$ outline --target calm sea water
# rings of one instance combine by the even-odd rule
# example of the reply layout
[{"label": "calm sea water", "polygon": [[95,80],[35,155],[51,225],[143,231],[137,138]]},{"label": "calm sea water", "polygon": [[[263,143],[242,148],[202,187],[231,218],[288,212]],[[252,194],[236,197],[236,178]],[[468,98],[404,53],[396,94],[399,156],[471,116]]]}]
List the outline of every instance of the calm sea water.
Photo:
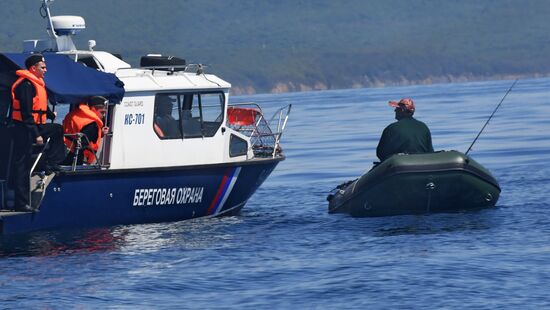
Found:
[{"label": "calm sea water", "polygon": [[328,191],[341,182],[358,176],[369,169],[375,159],[375,147],[384,126],[393,121],[393,112],[386,102],[410,95],[417,103],[417,117],[431,127],[435,149],[465,151],[513,81],[508,81],[265,95],[234,97],[233,102],[257,101],[269,112],[287,103],[293,103],[291,119],[283,139],[284,150],[288,157],[256,193],[239,216],[185,222],[127,226],[79,231],[44,232],[0,237],[0,308],[255,308],[385,309],[390,308],[537,309],[550,307],[550,168],[550,79],[519,80],[470,154],[492,171],[501,184],[502,194],[497,207],[468,213],[372,218],[352,218],[346,215],[328,215],[325,198]]}]

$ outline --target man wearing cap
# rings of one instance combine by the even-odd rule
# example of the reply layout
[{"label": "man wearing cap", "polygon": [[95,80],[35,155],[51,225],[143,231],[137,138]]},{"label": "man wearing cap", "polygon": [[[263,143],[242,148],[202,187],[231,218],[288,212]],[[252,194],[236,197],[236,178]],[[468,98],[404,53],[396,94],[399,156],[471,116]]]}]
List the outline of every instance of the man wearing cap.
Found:
[{"label": "man wearing cap", "polygon": [[[88,103],[82,103],[76,108],[67,114],[63,122],[63,129],[65,134],[74,134],[81,133],[85,136],[80,140],[81,144],[81,148],[78,152],[77,160],[77,164],[80,165],[84,162],[88,164],[92,164],[97,160],[96,155],[100,145],[102,137],[109,132],[109,128],[104,126],[103,120],[105,115],[107,99],[101,96],[94,96],[88,100]],[[69,148],[70,152],[65,160],[65,164],[72,165],[76,152],[76,147],[78,142],[76,136],[65,136],[65,145]]]},{"label": "man wearing cap", "polygon": [[395,108],[395,119],[398,121],[389,125],[384,129],[377,148],[377,155],[381,162],[395,154],[402,153],[410,154],[423,153],[429,153],[434,151],[432,144],[431,134],[429,129],[424,123],[413,118],[415,107],[413,100],[409,98],[403,98],[398,102],[390,100],[389,105]]},{"label": "man wearing cap", "polygon": [[25,60],[26,70],[19,70],[15,72],[18,77],[11,89],[12,101],[12,111],[14,147],[14,156],[13,171],[15,195],[15,206],[17,211],[32,211],[29,202],[29,173],[31,165],[32,144],[41,145],[45,144],[48,138],[50,139],[49,145],[45,152],[39,168],[45,170],[49,173],[59,169],[58,163],[65,158],[65,148],[63,144],[63,132],[60,124],[46,123],[47,118],[54,120],[56,115],[49,110],[47,93],[43,76],[47,72],[45,60],[41,54],[33,54]]}]

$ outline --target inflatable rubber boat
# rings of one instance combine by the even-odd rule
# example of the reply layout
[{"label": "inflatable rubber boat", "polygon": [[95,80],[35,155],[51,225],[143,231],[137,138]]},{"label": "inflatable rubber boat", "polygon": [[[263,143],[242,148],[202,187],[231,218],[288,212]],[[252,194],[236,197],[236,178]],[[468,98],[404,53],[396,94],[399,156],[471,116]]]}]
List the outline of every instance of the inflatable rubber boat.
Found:
[{"label": "inflatable rubber boat", "polygon": [[458,151],[440,151],[435,153],[419,154],[400,154],[394,155],[383,162],[375,165],[372,169],[357,179],[340,184],[326,197],[329,202],[329,213],[348,213],[356,217],[371,216],[382,216],[444,212],[454,212],[496,206],[501,190],[497,181],[488,170],[468,156]]}]

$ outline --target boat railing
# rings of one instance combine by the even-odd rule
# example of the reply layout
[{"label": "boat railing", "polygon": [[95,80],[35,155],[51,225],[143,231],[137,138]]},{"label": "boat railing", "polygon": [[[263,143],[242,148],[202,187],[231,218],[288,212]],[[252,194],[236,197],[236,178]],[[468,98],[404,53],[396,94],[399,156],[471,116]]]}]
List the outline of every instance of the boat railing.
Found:
[{"label": "boat railing", "polygon": [[228,105],[228,118],[227,123],[229,127],[249,137],[251,142],[250,147],[256,157],[275,157],[282,152],[280,145],[281,136],[286,127],[291,108],[291,104],[283,107],[277,110],[270,119],[266,118],[260,106],[255,103],[240,103]]},{"label": "boat railing", "polygon": [[164,71],[167,71],[172,73],[178,71],[185,71],[187,67],[187,65],[164,65],[162,66],[158,65],[160,66],[143,66],[139,68],[144,69],[152,70],[153,75],[156,70]]},{"label": "boat railing", "polygon": [[[185,65],[164,65],[144,66],[138,67],[141,69],[151,70],[151,72],[154,76],[155,71],[170,72],[168,73],[173,74],[176,72],[194,73],[198,75],[205,73],[205,69],[209,66],[201,64],[187,64]],[[136,68],[121,68],[117,70],[130,70]]]},{"label": "boat railing", "polygon": [[274,113],[272,117],[268,123],[273,127],[274,124],[278,124],[277,125],[275,146],[273,156],[274,158],[276,153],[280,148],[280,143],[281,137],[286,127],[288,120],[289,115],[293,104],[289,104],[279,109]]},{"label": "boat railing", "polygon": [[[45,189],[46,181],[45,183],[46,175],[44,172],[38,173],[35,170],[37,169],[38,165],[49,145],[51,138],[47,138],[40,151],[37,155],[32,165],[28,175],[29,179],[29,191],[28,195],[29,199],[29,204],[33,209],[39,205],[45,193]],[[39,176],[33,180],[34,175]],[[33,195],[33,193],[37,193],[39,195]],[[35,181],[35,183],[33,187],[33,181]],[[37,199],[39,201],[33,201]]]},{"label": "boat railing", "polygon": [[101,168],[101,162],[97,155],[98,155],[96,151],[91,148],[83,148],[83,140],[87,146],[91,143],[88,138],[84,133],[79,133],[72,134],[64,134],[65,137],[72,141],[73,141],[70,149],[72,150],[74,145],[74,156],[73,160],[71,164],[71,171],[76,171],[77,166],[78,164],[78,160],[79,154],[85,150],[92,152],[96,160],[94,165],[98,168]]},{"label": "boat railing", "polygon": [[49,145],[50,139],[52,138],[47,138],[46,142],[44,143],[42,148],[40,152],[38,153],[36,158],[31,167],[31,169],[29,173],[29,177],[30,177],[35,173],[35,169],[36,169],[41,159]]}]

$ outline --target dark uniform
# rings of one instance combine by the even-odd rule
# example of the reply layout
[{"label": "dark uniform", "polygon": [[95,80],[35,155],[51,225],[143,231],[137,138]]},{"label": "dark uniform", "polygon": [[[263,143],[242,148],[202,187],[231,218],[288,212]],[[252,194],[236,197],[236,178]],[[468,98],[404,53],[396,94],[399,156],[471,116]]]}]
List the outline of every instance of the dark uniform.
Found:
[{"label": "dark uniform", "polygon": [[430,130],[423,122],[417,120],[410,116],[401,119],[391,124],[384,129],[377,148],[377,155],[380,160],[383,161],[392,155],[400,153],[414,154],[419,153],[425,153],[434,152],[433,148]]},{"label": "dark uniform", "polygon": [[[56,123],[36,124],[32,116],[32,101],[36,93],[35,88],[29,81],[25,80],[18,85],[14,90],[15,96],[21,103],[21,113],[23,118],[23,122],[13,121],[17,125],[24,125],[29,132],[34,142],[38,136],[43,136],[44,144],[49,137],[50,139],[48,150],[44,155],[43,166],[54,166],[61,162],[65,157],[65,147],[63,143],[63,130],[61,125]],[[46,117],[51,120],[55,120],[55,114],[48,108]]]},{"label": "dark uniform", "polygon": [[[55,169],[57,165],[65,158],[65,147],[63,143],[63,130],[61,125],[53,123],[36,124],[33,115],[33,99],[36,95],[36,90],[34,85],[29,81],[25,79],[18,84],[13,91],[15,99],[20,102],[20,110],[21,120],[13,120],[12,136],[14,140],[13,168],[12,172],[15,195],[15,208],[21,210],[27,210],[25,206],[29,206],[29,175],[32,164],[31,160],[32,150],[32,145],[38,136],[42,136],[44,143],[50,138],[48,149],[45,153],[39,168],[41,170]],[[55,114],[48,109],[46,117],[51,119],[55,118]]]}]

